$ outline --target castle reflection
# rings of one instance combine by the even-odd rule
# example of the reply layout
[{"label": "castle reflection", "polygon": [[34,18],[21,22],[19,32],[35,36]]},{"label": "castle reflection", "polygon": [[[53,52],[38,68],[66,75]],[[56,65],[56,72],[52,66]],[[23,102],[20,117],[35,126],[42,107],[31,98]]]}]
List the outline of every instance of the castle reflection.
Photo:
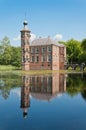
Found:
[{"label": "castle reflection", "polygon": [[22,76],[22,80],[21,93],[21,107],[23,110],[23,117],[26,118],[28,113],[27,114],[28,109],[30,106],[30,95],[35,98],[40,100],[44,100],[49,101],[56,96],[58,96],[60,94],[64,93],[66,90],[66,81],[65,74],[59,73],[55,74],[49,75],[33,76],[27,75]]}]

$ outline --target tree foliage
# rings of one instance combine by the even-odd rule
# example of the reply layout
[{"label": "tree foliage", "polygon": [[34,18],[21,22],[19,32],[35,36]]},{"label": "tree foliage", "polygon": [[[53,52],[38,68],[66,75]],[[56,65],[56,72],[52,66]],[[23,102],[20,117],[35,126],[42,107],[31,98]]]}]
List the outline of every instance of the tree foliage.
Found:
[{"label": "tree foliage", "polygon": [[66,42],[67,52],[67,56],[69,63],[78,63],[79,61],[79,60],[81,53],[81,47],[80,49],[81,43],[79,41],[72,39]]},{"label": "tree foliage", "polygon": [[12,47],[10,43],[10,41],[8,37],[4,37],[2,40],[1,42],[0,40],[0,64],[3,65],[13,65],[19,67],[21,66],[21,48],[19,47]]}]

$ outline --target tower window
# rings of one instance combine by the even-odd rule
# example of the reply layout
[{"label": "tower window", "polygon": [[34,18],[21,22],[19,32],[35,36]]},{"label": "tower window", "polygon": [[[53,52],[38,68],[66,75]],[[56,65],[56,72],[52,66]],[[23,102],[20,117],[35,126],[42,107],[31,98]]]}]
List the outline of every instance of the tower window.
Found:
[{"label": "tower window", "polygon": [[26,52],[28,52],[28,48],[26,48]]},{"label": "tower window", "polygon": [[26,48],[26,52],[29,52],[29,50],[30,49]]},{"label": "tower window", "polygon": [[23,53],[25,53],[24,47],[22,50]]},{"label": "tower window", "polygon": [[28,55],[26,55],[26,61],[28,61]]},{"label": "tower window", "polygon": [[21,44],[25,45],[25,41],[23,40],[22,39]]}]

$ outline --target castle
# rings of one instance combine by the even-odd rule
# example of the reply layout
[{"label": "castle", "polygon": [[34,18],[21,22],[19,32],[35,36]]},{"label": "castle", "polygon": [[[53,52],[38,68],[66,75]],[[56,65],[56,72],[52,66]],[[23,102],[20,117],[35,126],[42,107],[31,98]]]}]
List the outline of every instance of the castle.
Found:
[{"label": "castle", "polygon": [[24,21],[24,27],[21,31],[21,40],[22,56],[22,70],[57,70],[64,69],[65,62],[66,56],[66,47],[62,44],[56,43],[58,42],[54,40],[49,37],[45,38],[41,38],[41,37],[37,39],[36,39],[30,43],[30,36],[31,38],[30,32],[31,32],[28,28],[28,26],[27,28],[28,22],[26,21]]}]

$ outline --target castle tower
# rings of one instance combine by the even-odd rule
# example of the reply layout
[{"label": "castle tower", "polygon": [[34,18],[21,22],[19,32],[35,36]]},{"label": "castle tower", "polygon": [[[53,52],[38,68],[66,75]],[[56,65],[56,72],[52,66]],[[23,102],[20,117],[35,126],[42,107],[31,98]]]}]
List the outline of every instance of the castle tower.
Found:
[{"label": "castle tower", "polygon": [[29,70],[30,68],[30,36],[31,38],[30,32],[31,32],[28,28],[28,26],[27,28],[28,23],[29,22],[25,21],[22,23],[24,24],[24,28],[20,31],[21,33],[21,41],[22,55],[22,70]]}]

